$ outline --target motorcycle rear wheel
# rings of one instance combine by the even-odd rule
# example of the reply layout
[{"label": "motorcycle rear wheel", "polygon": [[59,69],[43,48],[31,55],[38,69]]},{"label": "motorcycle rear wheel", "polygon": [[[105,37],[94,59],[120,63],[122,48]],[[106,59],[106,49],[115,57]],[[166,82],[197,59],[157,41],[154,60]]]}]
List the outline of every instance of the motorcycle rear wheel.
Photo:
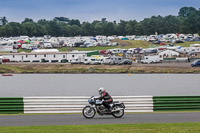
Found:
[{"label": "motorcycle rear wheel", "polygon": [[90,119],[94,117],[96,113],[95,109],[93,107],[87,106],[83,108],[82,113],[85,118]]},{"label": "motorcycle rear wheel", "polygon": [[[121,118],[124,114],[124,109],[122,109],[120,110],[112,113],[112,115],[116,118]],[[116,110],[120,108],[119,106],[115,106],[113,110]]]}]

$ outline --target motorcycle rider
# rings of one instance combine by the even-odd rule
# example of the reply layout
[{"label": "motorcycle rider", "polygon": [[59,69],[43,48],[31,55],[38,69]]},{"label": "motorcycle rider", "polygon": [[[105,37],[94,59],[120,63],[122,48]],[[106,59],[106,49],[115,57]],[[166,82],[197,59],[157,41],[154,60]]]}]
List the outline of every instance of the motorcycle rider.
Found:
[{"label": "motorcycle rider", "polygon": [[113,103],[113,99],[112,98],[109,94],[110,93],[106,92],[106,90],[102,87],[100,87],[98,91],[100,96],[98,99],[100,100],[104,100],[103,103],[103,104],[107,109],[111,111],[112,110],[109,104],[112,104]]}]

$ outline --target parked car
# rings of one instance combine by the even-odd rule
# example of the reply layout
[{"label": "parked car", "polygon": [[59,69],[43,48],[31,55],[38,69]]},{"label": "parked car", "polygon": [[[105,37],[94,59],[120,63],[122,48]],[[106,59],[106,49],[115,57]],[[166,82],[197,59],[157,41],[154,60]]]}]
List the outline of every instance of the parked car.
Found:
[{"label": "parked car", "polygon": [[198,60],[194,60],[191,65],[193,67],[195,67],[200,66],[200,59],[196,59]]},{"label": "parked car", "polygon": [[69,62],[72,64],[81,64],[81,61],[77,58],[75,59],[73,59]]},{"label": "parked car", "polygon": [[124,59],[119,63],[117,64],[120,65],[132,65],[133,61],[132,63],[132,60],[128,59]]},{"label": "parked car", "polygon": [[10,59],[7,59],[6,58],[2,59],[2,61],[3,63],[10,62]]},{"label": "parked car", "polygon": [[102,50],[98,53],[101,55],[106,54],[106,50]]}]

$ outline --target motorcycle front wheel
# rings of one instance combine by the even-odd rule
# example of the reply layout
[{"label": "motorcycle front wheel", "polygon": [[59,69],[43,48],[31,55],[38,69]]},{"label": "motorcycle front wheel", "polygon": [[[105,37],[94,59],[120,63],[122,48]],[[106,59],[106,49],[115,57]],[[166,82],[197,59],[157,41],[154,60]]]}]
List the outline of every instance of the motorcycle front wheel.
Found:
[{"label": "motorcycle front wheel", "polygon": [[90,119],[94,117],[96,113],[95,109],[93,107],[87,106],[83,108],[82,113],[85,118]]},{"label": "motorcycle front wheel", "polygon": [[124,114],[124,109],[121,109],[119,110],[117,109],[121,108],[119,106],[115,106],[113,110],[117,110],[119,111],[116,111],[111,114],[116,118],[121,118]]}]

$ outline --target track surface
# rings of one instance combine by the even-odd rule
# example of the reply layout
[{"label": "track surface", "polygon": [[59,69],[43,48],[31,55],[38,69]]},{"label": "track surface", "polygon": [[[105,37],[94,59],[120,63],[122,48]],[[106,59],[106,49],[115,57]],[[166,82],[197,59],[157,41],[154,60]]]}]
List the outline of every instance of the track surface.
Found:
[{"label": "track surface", "polygon": [[182,113],[141,113],[125,114],[124,118],[117,119],[111,116],[100,116],[96,115],[93,119],[88,119],[84,118],[81,114],[67,114],[47,115],[16,115],[0,116],[0,126],[28,126],[49,125],[82,125],[111,124],[123,124],[144,123],[173,123],[194,122],[200,122],[200,112],[190,112],[184,113],[186,112]]}]

